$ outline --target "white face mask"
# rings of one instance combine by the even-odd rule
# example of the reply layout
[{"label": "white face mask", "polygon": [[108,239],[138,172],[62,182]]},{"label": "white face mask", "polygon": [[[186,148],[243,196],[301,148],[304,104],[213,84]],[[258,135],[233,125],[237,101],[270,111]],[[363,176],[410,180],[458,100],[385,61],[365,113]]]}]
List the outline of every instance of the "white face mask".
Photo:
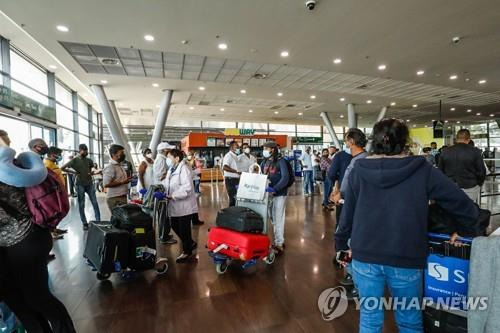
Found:
[{"label": "white face mask", "polygon": [[153,157],[152,153],[149,153],[144,156],[147,158],[148,158],[152,159],[152,155]]},{"label": "white face mask", "polygon": [[271,151],[267,150],[263,150],[263,154],[264,158],[269,158],[271,155]]},{"label": "white face mask", "polygon": [[187,158],[188,160],[192,160],[193,157],[190,155],[188,155]]},{"label": "white face mask", "polygon": [[251,151],[250,148],[245,148],[244,151],[245,154],[250,154]]},{"label": "white face mask", "polygon": [[174,164],[173,160],[169,157],[167,157],[166,162],[167,165],[170,169]]}]

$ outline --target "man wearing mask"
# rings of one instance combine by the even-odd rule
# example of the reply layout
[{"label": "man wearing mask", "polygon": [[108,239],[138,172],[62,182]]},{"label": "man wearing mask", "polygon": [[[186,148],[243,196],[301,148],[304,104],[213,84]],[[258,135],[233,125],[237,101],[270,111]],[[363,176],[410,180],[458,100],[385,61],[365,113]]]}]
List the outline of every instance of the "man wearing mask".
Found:
[{"label": "man wearing mask", "polygon": [[61,167],[62,171],[76,176],[76,180],[75,183],[79,207],[79,211],[84,230],[88,230],[88,225],[85,213],[85,194],[87,194],[93,207],[96,221],[100,221],[101,219],[99,207],[96,196],[96,191],[92,177],[93,173],[92,169],[94,164],[92,160],[88,158],[88,147],[84,144],[79,144],[79,154]]},{"label": "man wearing mask", "polygon": [[39,155],[43,160],[44,155],[46,155],[48,151],[48,146],[44,140],[40,138],[36,138],[29,141],[28,146],[31,151]]},{"label": "man wearing mask", "polygon": [[[167,155],[171,150],[177,148],[173,145],[171,145],[167,142],[161,142],[157,147],[157,155],[153,165],[153,184],[157,185],[161,185],[166,176],[169,169],[167,165]],[[170,233],[171,229],[171,225],[170,220],[167,213],[167,206],[165,202],[161,201],[158,208],[159,212],[159,237],[160,243],[165,244],[174,244],[178,242],[176,241]]]},{"label": "man wearing mask", "polygon": [[304,179],[303,177],[304,187],[304,195],[307,197],[312,195],[314,190],[313,185],[313,167],[312,160],[311,151],[311,147],[306,147],[306,149],[299,159],[303,169]]},{"label": "man wearing mask", "polygon": [[108,207],[111,212],[116,207],[127,203],[128,188],[131,178],[121,164],[125,161],[125,150],[123,146],[114,144],[109,147],[109,152],[111,159],[109,164],[103,169],[103,180],[104,186],[107,190],[106,200]]},{"label": "man wearing mask", "polygon": [[222,165],[223,165],[224,176],[226,189],[228,195],[229,201],[229,206],[235,206],[236,202],[237,185],[239,184],[239,180],[241,173],[238,169],[238,156],[240,153],[239,144],[235,141],[231,141],[229,145],[229,151],[224,157]]},{"label": "man wearing mask", "polygon": [[331,146],[328,148],[328,152],[330,160],[333,160],[334,155],[337,153],[337,148],[335,146]]},{"label": "man wearing mask", "polygon": [[242,148],[243,154],[239,155],[238,158],[238,170],[242,172],[249,172],[251,166],[257,163],[257,159],[251,154],[251,150],[249,144],[245,142],[242,146]]}]

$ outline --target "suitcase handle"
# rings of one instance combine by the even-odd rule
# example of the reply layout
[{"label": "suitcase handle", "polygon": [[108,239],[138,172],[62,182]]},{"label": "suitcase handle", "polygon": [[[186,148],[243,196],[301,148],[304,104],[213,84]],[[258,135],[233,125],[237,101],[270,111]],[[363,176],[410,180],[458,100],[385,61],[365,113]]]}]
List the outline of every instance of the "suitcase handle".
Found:
[{"label": "suitcase handle", "polygon": [[[438,239],[448,241],[446,240],[450,240],[450,235],[444,234],[432,233],[428,233],[428,237]],[[473,239],[468,237],[457,237],[456,241],[457,240],[466,243],[472,243]]]}]

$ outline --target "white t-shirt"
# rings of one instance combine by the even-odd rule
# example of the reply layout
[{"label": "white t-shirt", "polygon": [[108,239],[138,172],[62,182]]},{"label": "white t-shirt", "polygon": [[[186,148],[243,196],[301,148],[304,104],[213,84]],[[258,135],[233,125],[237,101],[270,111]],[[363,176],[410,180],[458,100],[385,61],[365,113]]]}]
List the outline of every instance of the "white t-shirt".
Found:
[{"label": "white t-shirt", "polygon": [[249,172],[250,167],[254,164],[257,163],[257,160],[253,155],[249,154],[248,156],[244,153],[238,156],[238,171],[243,172]]},{"label": "white t-shirt", "polygon": [[312,166],[312,162],[311,155],[305,152],[304,152],[299,159],[300,160],[302,161],[303,165],[305,171],[311,171],[313,170]]},{"label": "white t-shirt", "polygon": [[[238,157],[234,152],[230,151],[224,156],[222,165],[223,167],[226,165],[235,170],[238,170]],[[236,173],[232,173],[230,172],[224,171],[224,177],[233,178],[240,178],[240,175]]]}]

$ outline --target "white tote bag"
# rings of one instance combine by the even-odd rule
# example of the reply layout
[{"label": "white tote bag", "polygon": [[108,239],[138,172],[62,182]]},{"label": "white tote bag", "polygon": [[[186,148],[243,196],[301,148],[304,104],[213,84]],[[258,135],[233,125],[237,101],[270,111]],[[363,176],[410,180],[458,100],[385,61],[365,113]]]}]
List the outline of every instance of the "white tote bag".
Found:
[{"label": "white tote bag", "polygon": [[237,198],[243,199],[254,200],[263,200],[265,195],[266,188],[267,182],[267,175],[260,174],[254,173],[249,173],[243,172],[240,177],[239,187],[237,193]]}]

